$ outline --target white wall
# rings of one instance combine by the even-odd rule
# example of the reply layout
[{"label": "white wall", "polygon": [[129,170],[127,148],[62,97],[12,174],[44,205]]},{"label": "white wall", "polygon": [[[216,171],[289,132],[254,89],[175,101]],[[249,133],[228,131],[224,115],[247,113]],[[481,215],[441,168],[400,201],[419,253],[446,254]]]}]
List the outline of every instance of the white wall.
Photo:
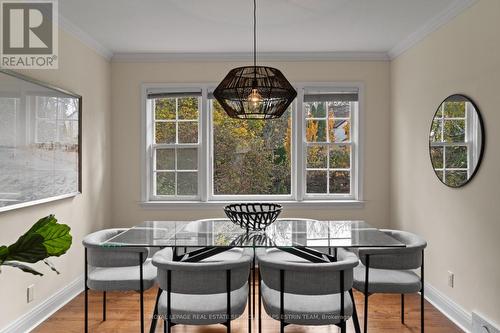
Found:
[{"label": "white wall", "polygon": [[[37,277],[13,268],[3,267],[0,276],[0,330],[19,317],[83,274],[83,250],[81,243],[83,236],[110,223],[110,129],[110,66],[109,62],[62,31],[59,32],[59,70],[41,70],[23,71],[23,74],[77,93],[83,95],[83,194],[73,198],[11,211],[0,213],[0,245],[10,245],[34,223],[41,217],[54,213],[59,221],[70,226],[73,237],[73,247],[63,256],[52,260],[62,274],[57,275],[42,264],[38,267],[47,274],[42,277]],[[26,304],[26,287],[31,284],[35,284],[35,302]]]},{"label": "white wall", "polygon": [[[391,96],[392,162],[391,221],[393,227],[419,233],[428,240],[426,280],[468,311],[478,310],[498,323],[500,319],[500,269],[498,257],[500,253],[500,176],[500,156],[497,150],[497,144],[500,140],[500,0],[480,0],[476,4],[402,55],[391,62]],[[475,178],[464,188],[454,189],[444,186],[436,177],[430,163],[428,149],[428,134],[433,115],[440,102],[447,96],[454,93],[463,93],[471,97],[477,104],[483,116],[486,129],[486,148],[482,165]],[[455,288],[447,287],[447,270],[455,272]]]},{"label": "white wall", "polygon": [[[213,62],[172,62],[164,63],[112,62],[112,88],[113,136],[112,140],[113,220],[115,226],[131,226],[150,219],[169,220],[182,220],[223,216],[223,209],[184,209],[174,206],[168,209],[148,209],[141,207],[141,146],[141,83],[190,83],[219,82],[230,69],[248,63]],[[269,64],[282,70],[291,82],[361,81],[365,83],[364,138],[364,198],[366,202],[364,208],[349,209],[336,207],[325,209],[286,209],[284,216],[289,215],[322,219],[364,219],[378,226],[387,226],[389,214],[389,80],[389,63],[384,61],[376,62],[362,61],[354,62],[331,61],[333,62],[282,62]]]}]

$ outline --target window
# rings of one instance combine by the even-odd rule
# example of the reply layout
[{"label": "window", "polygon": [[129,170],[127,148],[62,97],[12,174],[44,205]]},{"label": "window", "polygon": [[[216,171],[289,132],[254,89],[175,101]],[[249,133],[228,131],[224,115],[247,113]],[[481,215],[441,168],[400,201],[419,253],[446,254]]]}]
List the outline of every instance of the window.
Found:
[{"label": "window", "polygon": [[298,201],[321,200],[360,200],[359,163],[359,86],[348,87],[332,85],[325,88],[305,85],[296,85],[298,97],[281,118],[274,120],[241,120],[229,118],[211,94],[214,85],[198,85],[194,87],[180,88],[170,86],[145,85],[145,170],[143,192],[143,201],[169,201],[182,200],[207,202],[211,201],[248,200]]},{"label": "window", "polygon": [[457,100],[448,100],[441,105],[433,121],[430,137],[431,147],[431,157],[435,164],[435,172],[442,181],[453,186],[464,183],[470,176],[474,162],[478,158],[479,154],[478,140],[470,140],[479,134],[475,133],[477,126],[473,125],[478,122],[477,115],[472,104],[464,99],[457,97]]},{"label": "window", "polygon": [[305,124],[305,134],[303,138],[306,152],[305,157],[305,198],[344,196],[352,197],[354,187],[353,166],[355,162],[353,158],[353,152],[356,148],[353,143],[353,135],[356,129],[353,125],[353,114],[357,113],[358,103],[358,92],[343,92],[312,90],[305,90],[303,104]]}]

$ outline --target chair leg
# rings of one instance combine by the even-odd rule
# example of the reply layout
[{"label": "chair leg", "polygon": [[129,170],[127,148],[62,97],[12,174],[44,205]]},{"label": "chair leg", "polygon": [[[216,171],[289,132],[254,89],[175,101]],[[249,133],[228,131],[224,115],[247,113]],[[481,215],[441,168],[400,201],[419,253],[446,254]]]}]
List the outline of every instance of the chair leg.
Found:
[{"label": "chair leg", "polygon": [[150,327],[150,333],[154,333],[156,329],[158,318],[158,303],[163,289],[159,288],[158,289],[155,305],[153,313],[153,315]]},{"label": "chair leg", "polygon": [[168,325],[166,320],[164,320],[163,330],[165,332],[163,333],[167,333],[167,325]]},{"label": "chair leg", "polygon": [[103,321],[106,321],[106,291],[104,291],[103,294]]},{"label": "chair leg", "polygon": [[345,321],[341,324],[340,329],[341,333],[346,333],[346,323]]},{"label": "chair leg", "polygon": [[352,289],[350,289],[349,292],[353,306],[353,313],[352,317],[354,325],[355,331],[357,333],[361,333],[357,311]]},{"label": "chair leg", "polygon": [[280,333],[284,333],[285,324],[283,319],[280,319]]},{"label": "chair leg", "polygon": [[424,321],[424,276],[424,250],[422,250],[422,256],[421,275],[421,333],[424,333],[424,326],[425,328]]},{"label": "chair leg", "polygon": [[262,303],[261,284],[261,280],[260,271],[259,269],[258,278],[258,333],[261,333],[262,331]]},{"label": "chair leg", "polygon": [[[252,298],[251,300],[252,295],[252,291],[251,293],[252,288],[251,284],[253,283],[253,279],[251,275],[250,275],[248,283],[249,283],[248,298],[248,332],[250,333],[251,331],[251,325],[252,319],[251,308]],[[253,273],[251,270],[250,274],[251,274]],[[254,287],[254,293],[255,291],[255,285]],[[255,304],[255,299],[254,302]]]},{"label": "chair leg", "polygon": [[88,288],[87,284],[88,276],[88,271],[87,252],[87,248],[85,248],[84,251],[85,262],[84,269],[84,296],[85,300],[84,309],[84,321],[85,319],[84,328],[84,333],[88,333]]},{"label": "chair leg", "polygon": [[369,262],[370,256],[366,254],[366,259],[365,278],[365,282],[364,299],[365,303],[364,304],[364,333],[367,333],[368,315],[368,302],[369,292],[368,294],[369,288]]},{"label": "chair leg", "polygon": [[405,315],[404,311],[405,307],[405,298],[404,294],[401,294],[401,323],[404,324],[405,319]]},{"label": "chair leg", "polygon": [[141,325],[140,329],[141,333],[144,333],[144,294],[143,273],[143,252],[139,252],[140,260],[140,325]]}]

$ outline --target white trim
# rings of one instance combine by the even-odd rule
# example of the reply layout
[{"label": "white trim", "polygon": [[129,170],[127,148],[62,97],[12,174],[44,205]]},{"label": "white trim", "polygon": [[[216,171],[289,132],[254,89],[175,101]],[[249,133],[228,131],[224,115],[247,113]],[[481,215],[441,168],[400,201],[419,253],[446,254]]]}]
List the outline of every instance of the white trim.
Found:
[{"label": "white trim", "polygon": [[[81,194],[81,192],[77,191],[79,192],[75,192],[47,198],[36,200],[24,202],[16,204],[8,205],[9,206],[0,207],[0,212],[10,211],[11,210],[28,207],[55,201],[71,198],[75,197]],[[13,199],[9,199],[8,202],[14,202],[18,200]],[[8,201],[6,200],[0,199],[0,201]]]},{"label": "white trim", "polygon": [[450,21],[475,3],[478,0],[456,0],[443,11],[439,13],[416,30],[398,43],[388,51],[388,55],[391,61],[392,60],[399,56],[422,40],[430,34],[438,29]]},{"label": "white trim", "polygon": [[112,50],[102,44],[85,32],[78,27],[59,13],[58,19],[59,21],[59,27],[74,37],[82,43],[100,55],[104,57],[108,61],[112,59],[113,55]]},{"label": "white trim", "polygon": [[430,303],[461,329],[465,332],[470,333],[472,329],[472,315],[467,311],[460,305],[455,302],[431,285],[426,282],[425,287],[424,293],[426,300]]},{"label": "white trim", "polygon": [[[308,200],[302,201],[280,200],[261,200],[255,199],[254,201],[274,203],[281,204],[286,210],[295,209],[300,210],[309,208],[320,209],[330,209],[333,207],[337,208],[356,209],[364,208],[365,203],[364,201],[350,200]],[[232,203],[247,202],[244,200],[230,200],[228,201],[209,201],[205,202],[195,201],[149,201],[139,202],[142,208],[154,210],[177,209],[183,210],[184,209],[188,210],[195,209],[212,209],[220,212],[227,205]]]},{"label": "white trim", "polygon": [[0,330],[0,333],[7,333],[30,332],[61,308],[83,291],[84,285],[83,276],[81,276],[76,279],[30,310],[29,311],[12,322],[7,326]]},{"label": "white trim", "polygon": [[[112,57],[112,62],[167,62],[184,61],[188,62],[205,61],[251,61],[254,55],[250,52],[210,52],[188,53],[134,53],[115,53]],[[390,59],[387,52],[348,52],[337,51],[333,52],[259,52],[258,57],[258,62],[267,61],[360,61],[389,61]]]}]

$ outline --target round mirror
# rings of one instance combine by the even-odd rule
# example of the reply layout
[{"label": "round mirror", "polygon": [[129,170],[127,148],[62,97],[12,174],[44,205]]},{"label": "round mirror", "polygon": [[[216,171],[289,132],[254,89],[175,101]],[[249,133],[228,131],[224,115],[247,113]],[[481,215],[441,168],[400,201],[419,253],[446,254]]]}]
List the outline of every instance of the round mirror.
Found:
[{"label": "round mirror", "polygon": [[482,158],[484,143],[484,130],[481,116],[478,109],[472,100],[465,96],[456,94],[448,97],[440,104],[434,115],[431,126],[429,140],[429,148],[430,156],[433,168],[438,178],[447,186],[457,188],[463,186],[470,181],[476,172],[480,164]]}]

